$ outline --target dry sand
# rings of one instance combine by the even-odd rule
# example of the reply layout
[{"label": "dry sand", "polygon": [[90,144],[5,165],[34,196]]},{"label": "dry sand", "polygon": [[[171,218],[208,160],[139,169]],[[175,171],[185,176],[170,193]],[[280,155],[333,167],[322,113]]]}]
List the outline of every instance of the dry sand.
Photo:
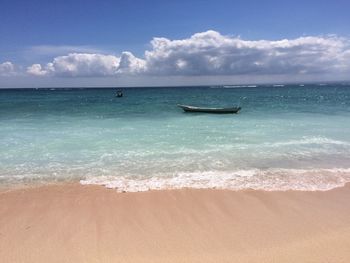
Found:
[{"label": "dry sand", "polygon": [[76,184],[67,184],[5,191],[0,192],[0,262],[20,263],[83,262],[273,262],[350,262],[350,186],[323,192],[266,192],[260,191],[194,190],[190,189],[121,194],[98,186],[84,186]]}]

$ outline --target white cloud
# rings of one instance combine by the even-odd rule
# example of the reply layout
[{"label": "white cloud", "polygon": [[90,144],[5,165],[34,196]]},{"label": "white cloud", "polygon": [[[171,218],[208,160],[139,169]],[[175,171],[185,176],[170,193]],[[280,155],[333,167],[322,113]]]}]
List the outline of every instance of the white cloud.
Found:
[{"label": "white cloud", "polygon": [[8,62],[1,63],[0,66],[0,76],[12,76],[16,75],[15,67],[12,62],[6,61]]},{"label": "white cloud", "polygon": [[141,73],[146,72],[146,61],[142,59],[137,58],[130,52],[123,52],[121,57],[120,58],[120,62],[118,68],[118,73]]},{"label": "white cloud", "polygon": [[265,40],[253,41],[248,41],[233,37],[228,36],[224,36],[214,30],[196,34],[189,38],[181,40],[171,40],[164,38],[156,38],[151,41],[153,49],[145,53],[149,73],[167,75],[231,75],[254,74],[301,74],[325,72],[343,69],[349,69],[350,61],[345,59],[347,53],[350,49],[349,42],[344,39],[335,37],[302,37],[290,40],[286,39],[278,41],[269,41]]},{"label": "white cloud", "polygon": [[118,68],[119,63],[120,59],[112,55],[91,54],[81,53],[73,53],[66,56],[61,56],[55,58],[52,64],[48,64],[50,71],[59,76],[106,76],[115,74]]},{"label": "white cloud", "polygon": [[93,54],[81,53],[72,53],[65,56],[61,56],[54,58],[53,62],[47,64],[44,68],[39,64],[34,64],[26,69],[28,74],[39,76],[52,75],[57,76],[80,77],[105,76],[116,75],[119,65],[120,59],[112,55]]},{"label": "white cloud", "polygon": [[38,76],[43,76],[48,74],[50,72],[47,70],[43,69],[41,65],[39,64],[34,64],[30,66],[27,69],[27,73],[31,75]]},{"label": "white cloud", "polygon": [[72,53],[65,56],[58,56],[45,66],[35,64],[28,68],[27,73],[32,75],[41,76],[45,75],[78,77],[91,76],[115,76],[129,74],[160,76],[207,76],[224,75],[228,76],[251,75],[272,75],[276,74],[299,75],[331,73],[343,73],[350,70],[350,45],[347,39],[332,36],[322,37],[307,36],[289,40],[285,39],[276,41],[262,40],[254,41],[244,40],[240,38],[222,35],[214,30],[192,35],[190,38],[179,40],[172,40],[165,38],[154,38],[151,42],[151,49],[145,52],[144,58],[137,58],[130,52],[123,52],[121,56],[84,53]]}]

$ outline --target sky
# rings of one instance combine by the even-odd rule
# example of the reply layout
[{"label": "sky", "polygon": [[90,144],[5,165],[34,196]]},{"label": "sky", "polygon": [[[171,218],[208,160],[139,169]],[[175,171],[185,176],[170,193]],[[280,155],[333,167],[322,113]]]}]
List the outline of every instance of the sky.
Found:
[{"label": "sky", "polygon": [[132,1],[16,1],[0,0],[0,88],[15,87],[76,86],[130,86],[173,85],[204,85],[273,82],[290,82],[350,80],[350,1],[346,0],[327,1],[323,0],[285,1],[280,0],[212,1]]}]

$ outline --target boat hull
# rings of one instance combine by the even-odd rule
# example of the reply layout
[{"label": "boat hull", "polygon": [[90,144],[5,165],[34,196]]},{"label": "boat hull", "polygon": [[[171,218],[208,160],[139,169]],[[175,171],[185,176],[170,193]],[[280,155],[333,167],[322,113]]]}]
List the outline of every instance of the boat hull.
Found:
[{"label": "boat hull", "polygon": [[197,107],[185,105],[178,105],[178,107],[182,108],[185,112],[204,113],[223,114],[236,114],[242,108],[240,107],[222,108],[207,108]]}]

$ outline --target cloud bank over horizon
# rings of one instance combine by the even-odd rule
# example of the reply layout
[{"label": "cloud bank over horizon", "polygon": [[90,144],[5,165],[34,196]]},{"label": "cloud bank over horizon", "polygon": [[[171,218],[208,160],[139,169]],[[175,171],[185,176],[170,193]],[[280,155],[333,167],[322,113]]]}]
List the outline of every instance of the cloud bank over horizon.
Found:
[{"label": "cloud bank over horizon", "polygon": [[16,75],[16,72],[15,67],[13,63],[9,61],[7,61],[3,63],[0,63],[0,76],[7,77]]},{"label": "cloud bank over horizon", "polygon": [[[293,39],[284,39],[275,41],[269,40],[260,40],[252,41],[221,34],[212,30],[201,33],[197,33],[186,39],[172,40],[161,37],[153,38],[150,49],[146,50],[143,57],[137,57],[130,52],[126,51],[119,56],[96,53],[71,53],[53,58],[51,62],[44,64],[35,63],[29,66],[22,75],[38,77],[64,77],[68,78],[83,77],[108,77],[131,76],[219,76],[276,75],[308,75],[341,74],[350,73],[350,43],[348,39],[335,36],[305,36]],[[0,64],[0,76],[10,76],[16,74],[15,67],[10,61]]]}]

